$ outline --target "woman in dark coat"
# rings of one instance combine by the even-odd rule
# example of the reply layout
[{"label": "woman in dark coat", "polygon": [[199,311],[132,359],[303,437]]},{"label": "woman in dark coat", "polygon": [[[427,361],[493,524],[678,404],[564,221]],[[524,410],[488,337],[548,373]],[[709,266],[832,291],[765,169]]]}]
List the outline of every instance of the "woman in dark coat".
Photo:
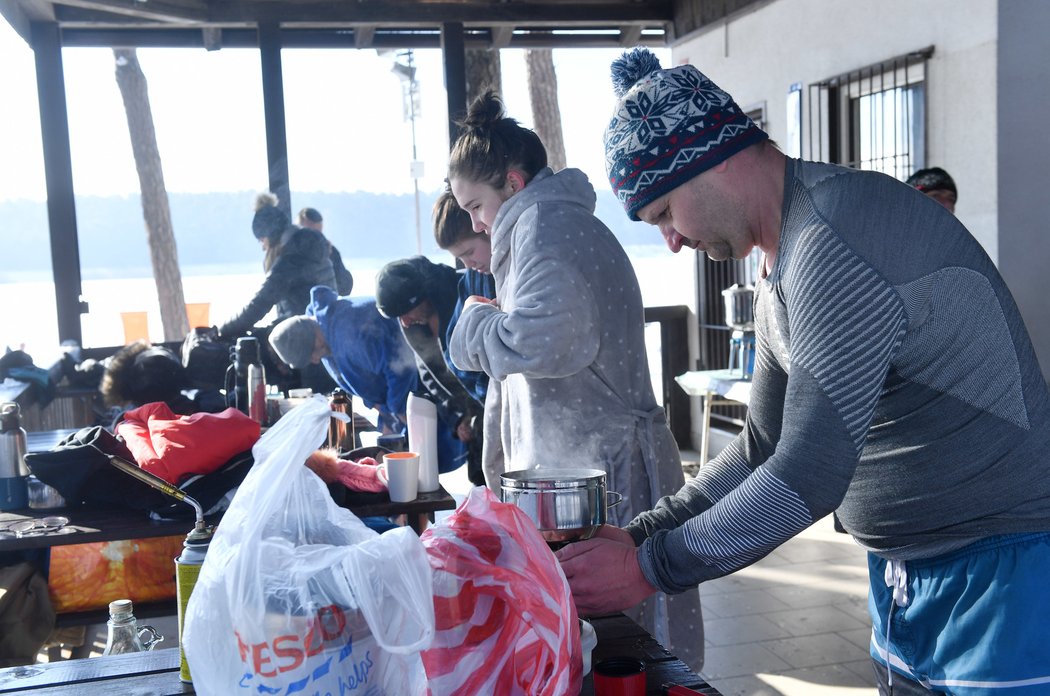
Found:
[{"label": "woman in dark coat", "polygon": [[253,234],[259,240],[266,255],[264,267],[267,272],[264,282],[250,302],[238,313],[219,328],[220,334],[231,337],[242,334],[250,329],[276,305],[277,321],[303,314],[310,300],[310,288],[319,285],[333,287],[336,283],[330,257],[330,244],[319,231],[292,225],[287,215],[278,206],[276,196],[266,193],[257,196],[252,226]]}]

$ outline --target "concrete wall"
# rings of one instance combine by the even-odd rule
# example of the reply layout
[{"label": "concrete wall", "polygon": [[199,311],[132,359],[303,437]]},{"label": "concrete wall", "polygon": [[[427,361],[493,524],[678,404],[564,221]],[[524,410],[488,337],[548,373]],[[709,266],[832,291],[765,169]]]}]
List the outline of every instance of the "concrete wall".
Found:
[{"label": "concrete wall", "polygon": [[1043,0],[1003,0],[1000,4],[999,24],[997,116],[999,266],[1022,312],[1046,376],[1050,375],[1050,304],[1048,300],[1047,265],[1050,260],[1050,138],[1046,124],[1050,116],[1050,55],[1046,40],[1050,25],[1050,3]]},{"label": "concrete wall", "polygon": [[747,11],[680,41],[672,50],[673,62],[694,64],[746,108],[765,102],[769,135],[782,143],[786,140],[786,99],[791,83],[802,83],[804,99],[809,84],[933,45],[935,51],[927,66],[927,166],[943,166],[956,179],[960,198],[956,213],[995,260],[998,254],[996,182],[995,93],[996,70],[997,4],[992,0],[876,0],[862,2],[825,0],[776,0]]},{"label": "concrete wall", "polygon": [[866,2],[826,0],[770,0],[680,39],[672,48],[673,63],[694,63],[746,109],[765,104],[766,131],[781,144],[786,141],[786,97],[792,83],[802,83],[804,107],[807,85],[932,45],[933,53],[926,70],[926,165],[947,168],[959,187],[958,216],[999,267],[1024,316],[1045,376],[1050,376],[1050,303],[1045,268],[1050,258],[1050,139],[1045,126],[1050,114],[1050,2],[1040,0],[882,0]]},{"label": "concrete wall", "polygon": [[1045,374],[1050,376],[1050,312],[1044,270],[1050,258],[1050,139],[1045,125],[1050,115],[1050,54],[1045,37],[1050,33],[1050,1],[1037,0],[871,0],[863,2],[827,0],[771,0],[680,39],[671,51],[674,64],[694,63],[746,109],[765,103],[768,133],[783,144],[787,136],[786,99],[791,83],[802,83],[804,104],[807,85],[932,45],[935,53],[927,64],[927,166],[942,166],[952,174],[960,191],[956,213],[997,264],[1020,306]]}]

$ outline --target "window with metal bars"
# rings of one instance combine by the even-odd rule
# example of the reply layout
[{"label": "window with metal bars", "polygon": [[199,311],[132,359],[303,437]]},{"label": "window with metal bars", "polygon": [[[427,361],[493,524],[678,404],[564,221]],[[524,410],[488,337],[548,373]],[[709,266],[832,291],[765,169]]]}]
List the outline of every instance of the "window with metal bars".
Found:
[{"label": "window with metal bars", "polygon": [[[703,253],[696,254],[698,289],[698,315],[700,356],[696,370],[718,370],[729,368],[731,330],[726,321],[722,291],[737,283],[754,285],[758,277],[761,252],[757,248],[744,260],[713,261]],[[712,426],[730,430],[738,430],[742,425],[747,409],[742,406],[721,406],[713,408],[712,417]]]},{"label": "window with metal bars", "polygon": [[925,164],[925,124],[926,64],[933,53],[933,46],[808,85],[805,149],[807,159],[830,162],[861,169],[879,171],[903,180]]}]

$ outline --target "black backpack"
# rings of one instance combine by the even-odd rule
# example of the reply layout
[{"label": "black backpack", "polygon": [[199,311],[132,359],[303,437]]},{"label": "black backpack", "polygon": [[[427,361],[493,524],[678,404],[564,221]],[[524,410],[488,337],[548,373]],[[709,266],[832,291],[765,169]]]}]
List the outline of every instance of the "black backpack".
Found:
[{"label": "black backpack", "polygon": [[181,352],[182,364],[186,369],[190,388],[204,390],[218,390],[223,388],[226,370],[230,363],[230,347],[219,340],[218,330],[214,327],[195,327],[187,334],[182,345]]}]

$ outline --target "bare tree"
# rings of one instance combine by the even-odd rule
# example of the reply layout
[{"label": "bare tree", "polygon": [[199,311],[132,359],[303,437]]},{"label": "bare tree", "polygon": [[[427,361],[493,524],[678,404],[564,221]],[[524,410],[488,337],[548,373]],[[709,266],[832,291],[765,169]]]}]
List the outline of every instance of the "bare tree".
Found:
[{"label": "bare tree", "polygon": [[501,94],[502,83],[500,55],[498,49],[468,49],[465,53],[465,63],[467,99],[467,107],[479,96],[489,89]]},{"label": "bare tree", "polygon": [[557,89],[557,80],[551,49],[531,49],[526,52],[527,75],[534,127],[537,134],[547,150],[549,166],[555,171],[566,168],[566,159]]},{"label": "bare tree", "polygon": [[159,301],[164,341],[183,340],[189,329],[176,244],[149,99],[147,82],[134,49],[114,49],[116,80],[120,89],[126,113],[134,158],[140,183],[142,208],[154,277]]}]

